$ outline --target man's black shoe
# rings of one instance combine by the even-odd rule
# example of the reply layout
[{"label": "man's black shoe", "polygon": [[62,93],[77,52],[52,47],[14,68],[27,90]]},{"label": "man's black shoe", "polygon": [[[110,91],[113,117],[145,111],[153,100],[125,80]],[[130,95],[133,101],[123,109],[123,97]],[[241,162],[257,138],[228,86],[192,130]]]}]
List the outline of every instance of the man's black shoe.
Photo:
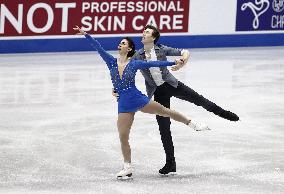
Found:
[{"label": "man's black shoe", "polygon": [[238,121],[239,119],[239,118],[236,114],[229,111],[223,111],[219,116],[225,119],[232,121]]}]

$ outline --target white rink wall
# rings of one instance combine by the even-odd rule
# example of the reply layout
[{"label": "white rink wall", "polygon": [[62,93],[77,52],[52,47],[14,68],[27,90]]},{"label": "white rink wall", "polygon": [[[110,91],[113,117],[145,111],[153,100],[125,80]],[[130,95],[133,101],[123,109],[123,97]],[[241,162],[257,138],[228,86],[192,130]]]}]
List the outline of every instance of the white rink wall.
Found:
[{"label": "white rink wall", "polygon": [[205,35],[226,34],[235,34],[236,8],[236,4],[237,4],[236,0],[191,0],[190,11],[190,24],[189,35]]}]

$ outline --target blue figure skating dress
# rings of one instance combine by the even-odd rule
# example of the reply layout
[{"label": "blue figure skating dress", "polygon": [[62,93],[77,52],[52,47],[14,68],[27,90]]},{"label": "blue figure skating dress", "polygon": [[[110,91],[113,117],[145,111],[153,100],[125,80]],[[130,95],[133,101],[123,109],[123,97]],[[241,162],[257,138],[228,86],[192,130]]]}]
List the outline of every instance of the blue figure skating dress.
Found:
[{"label": "blue figure skating dress", "polygon": [[91,44],[93,48],[95,48],[106,63],[110,72],[111,79],[115,90],[119,95],[118,102],[118,113],[135,112],[142,108],[149,103],[150,99],[145,95],[138,90],[135,85],[135,76],[138,69],[148,68],[152,67],[156,67],[171,66],[176,64],[174,62],[160,61],[154,61],[148,62],[140,60],[132,60],[126,65],[121,78],[119,74],[118,67],[117,59],[105,51],[98,41],[90,36],[89,34],[84,35]]}]

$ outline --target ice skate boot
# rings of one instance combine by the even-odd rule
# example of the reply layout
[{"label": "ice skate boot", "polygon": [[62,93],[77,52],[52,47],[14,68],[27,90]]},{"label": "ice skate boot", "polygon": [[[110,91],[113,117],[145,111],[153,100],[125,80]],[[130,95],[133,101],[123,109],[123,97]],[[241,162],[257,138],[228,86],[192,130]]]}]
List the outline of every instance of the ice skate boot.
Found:
[{"label": "ice skate boot", "polygon": [[211,130],[206,124],[198,123],[194,120],[190,120],[192,121],[189,123],[188,122],[188,126],[196,131],[200,131]]},{"label": "ice skate boot", "polygon": [[159,174],[162,176],[176,175],[176,164],[175,159],[171,159],[173,160],[167,160],[165,166],[161,169],[159,170]]},{"label": "ice skate boot", "polygon": [[228,111],[224,110],[226,111],[224,111],[218,115],[223,118],[231,121],[236,121],[234,122],[239,121],[239,116],[232,112]]},{"label": "ice skate boot", "polygon": [[132,168],[131,163],[124,163],[124,167],[123,168],[120,172],[116,174],[117,179],[120,180],[125,180],[132,179]]}]

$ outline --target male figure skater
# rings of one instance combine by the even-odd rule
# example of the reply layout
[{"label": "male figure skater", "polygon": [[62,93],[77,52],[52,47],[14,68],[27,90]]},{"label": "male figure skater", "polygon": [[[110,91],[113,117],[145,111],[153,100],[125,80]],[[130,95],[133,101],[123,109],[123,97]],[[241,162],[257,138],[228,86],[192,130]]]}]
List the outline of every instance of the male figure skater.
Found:
[{"label": "male figure skater", "polygon": [[[180,99],[193,103],[198,106],[201,106],[208,111],[213,113],[218,116],[231,121],[238,121],[239,117],[234,113],[223,109],[214,103],[205,98],[186,85],[176,79],[169,71],[166,67],[150,67],[152,68],[140,70],[145,79],[146,90],[149,98],[153,96],[155,101],[170,109],[170,98],[173,96]],[[144,47],[137,51],[132,59],[141,60],[154,61],[159,60],[163,61],[167,60],[166,56],[182,56],[180,60],[183,64],[186,64],[189,58],[189,51],[185,50],[177,49],[158,44],[157,41],[159,40],[160,34],[157,28],[151,25],[147,25],[144,29],[141,42],[143,43]],[[155,116],[158,123],[161,137],[166,156],[166,163],[164,167],[159,170],[159,174],[165,175],[176,172],[176,164],[174,154],[174,147],[171,134],[170,126],[171,122],[169,117]],[[118,95],[113,92],[114,97]]]}]

